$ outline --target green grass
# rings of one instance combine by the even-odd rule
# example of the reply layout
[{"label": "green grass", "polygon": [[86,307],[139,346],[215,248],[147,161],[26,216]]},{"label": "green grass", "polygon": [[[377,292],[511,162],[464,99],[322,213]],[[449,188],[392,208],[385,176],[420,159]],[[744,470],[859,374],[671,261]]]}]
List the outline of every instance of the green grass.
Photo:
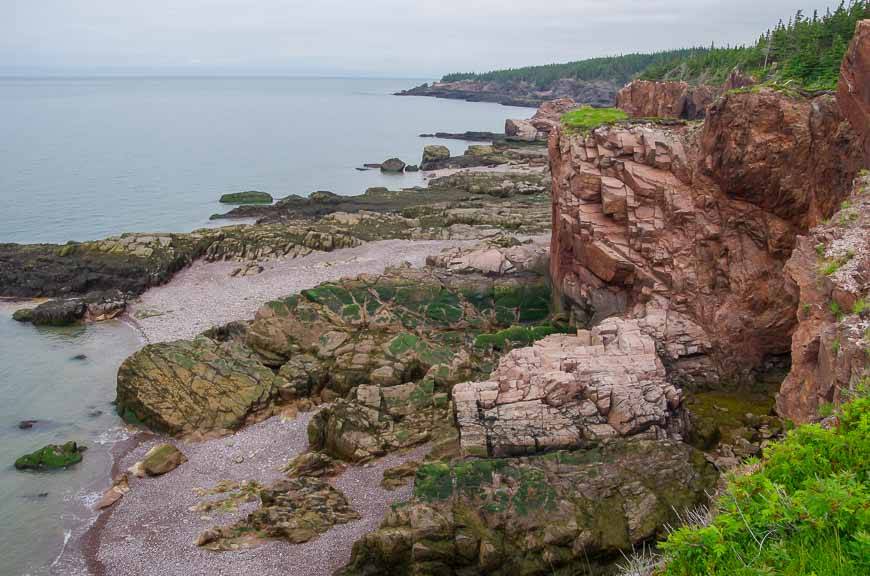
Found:
[{"label": "green grass", "polygon": [[866,298],[860,298],[854,303],[852,310],[853,314],[861,315],[864,311],[868,309],[868,304]]},{"label": "green grass", "polygon": [[753,473],[729,478],[726,493],[718,500],[718,513],[708,526],[684,527],[674,531],[660,547],[666,556],[662,576],[848,576],[870,573],[870,401],[864,388],[853,401],[839,408],[839,427],[826,429],[814,424],[795,428],[783,441],[768,447],[765,459]]},{"label": "green grass", "polygon": [[566,113],[561,117],[562,124],[570,130],[586,133],[600,126],[612,124],[625,120],[629,117],[624,111],[614,108],[599,108],[583,107]]}]

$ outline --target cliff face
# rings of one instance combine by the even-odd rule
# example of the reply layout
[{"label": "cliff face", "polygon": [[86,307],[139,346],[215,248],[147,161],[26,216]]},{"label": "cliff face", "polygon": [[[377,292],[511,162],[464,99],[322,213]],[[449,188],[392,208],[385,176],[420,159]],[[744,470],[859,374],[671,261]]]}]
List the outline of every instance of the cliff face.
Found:
[{"label": "cliff face", "polygon": [[837,98],[840,106],[844,114],[860,134],[864,155],[865,166],[870,167],[870,20],[865,20],[858,23],[855,35],[842,63]]},{"label": "cliff face", "polygon": [[587,137],[556,130],[549,139],[553,180],[553,222],[551,273],[556,290],[579,321],[595,321],[613,314],[637,318],[643,332],[652,336],[672,380],[683,385],[741,380],[769,359],[788,352],[796,320],[797,295],[787,290],[783,269],[799,235],[846,198],[859,164],[860,149],[831,97],[794,100],[769,90],[726,95],[712,107],[704,127],[665,128],[651,124],[597,129]]},{"label": "cliff face", "polygon": [[508,119],[505,123],[505,136],[510,140],[531,142],[536,141],[546,141],[550,133],[560,125],[562,115],[579,106],[572,98],[560,98],[555,100],[544,102],[530,119]]},{"label": "cliff face", "polygon": [[707,86],[691,86],[684,82],[656,82],[641,80],[635,80],[627,85],[618,92],[616,98],[616,106],[636,118],[667,117],[689,119],[696,119],[704,117],[706,107],[711,104],[718,94],[714,88]]}]

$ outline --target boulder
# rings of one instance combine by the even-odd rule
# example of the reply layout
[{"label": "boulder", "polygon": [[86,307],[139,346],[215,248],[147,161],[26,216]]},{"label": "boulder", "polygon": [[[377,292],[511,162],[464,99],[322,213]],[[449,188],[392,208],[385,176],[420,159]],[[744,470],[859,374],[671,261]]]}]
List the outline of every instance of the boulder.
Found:
[{"label": "boulder", "polygon": [[15,468],[19,470],[45,470],[66,468],[82,461],[82,454],[86,448],[77,444],[76,442],[71,441],[61,445],[48,445],[30,454],[25,455],[17,459],[14,464]]},{"label": "boulder", "polygon": [[420,166],[422,170],[428,170],[430,165],[450,158],[450,150],[446,146],[440,145],[428,145],[424,147],[422,159]]},{"label": "boulder", "polygon": [[344,471],[346,465],[321,452],[305,452],[292,459],[283,469],[286,474],[290,477],[310,476],[315,477],[332,477],[337,475]]},{"label": "boulder", "polygon": [[187,457],[177,448],[170,444],[160,444],[150,449],[145,455],[141,463],[141,468],[145,475],[153,477],[162,475],[168,473],[187,461]]},{"label": "boulder", "polygon": [[346,576],[378,574],[538,574],[609,573],[607,566],[622,558],[622,552],[667,533],[668,526],[678,521],[678,513],[706,502],[705,491],[713,489],[718,474],[699,451],[677,441],[614,441],[592,451],[554,452],[546,455],[515,459],[464,460],[451,464],[436,462],[423,464],[417,471],[413,497],[408,503],[392,508],[379,529],[367,534],[355,543],[349,565],[337,573]]},{"label": "boulder", "polygon": [[119,414],[128,422],[141,423],[156,431],[174,435],[197,433],[206,434],[221,434],[237,429],[251,418],[262,414],[272,406],[282,380],[266,367],[234,345],[220,343],[203,336],[192,340],[149,345],[124,361],[118,372],[116,401]]},{"label": "boulder", "polygon": [[391,158],[387,160],[380,164],[380,169],[382,172],[395,173],[399,173],[404,171],[406,164],[401,160],[397,158]]}]

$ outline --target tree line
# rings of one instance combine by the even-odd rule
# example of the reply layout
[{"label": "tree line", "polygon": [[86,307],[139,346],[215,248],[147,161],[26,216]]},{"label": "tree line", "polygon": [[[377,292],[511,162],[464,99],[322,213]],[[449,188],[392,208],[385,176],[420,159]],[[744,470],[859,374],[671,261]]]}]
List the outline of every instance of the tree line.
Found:
[{"label": "tree line", "polygon": [[566,63],[499,70],[482,73],[457,73],[445,75],[441,81],[475,80],[502,83],[527,82],[542,90],[550,89],[558,80],[604,81],[623,84],[637,78],[652,80],[678,80],[698,84],[721,84],[735,68],[761,81],[794,82],[810,90],[834,89],[839,76],[839,66],[859,20],[870,17],[870,0],[842,0],[835,10],[828,9],[822,16],[816,11],[810,17],[799,10],[787,23],[779,22],[777,26],[761,35],[754,45],[696,47],[642,54],[636,53],[610,57],[602,57]]}]

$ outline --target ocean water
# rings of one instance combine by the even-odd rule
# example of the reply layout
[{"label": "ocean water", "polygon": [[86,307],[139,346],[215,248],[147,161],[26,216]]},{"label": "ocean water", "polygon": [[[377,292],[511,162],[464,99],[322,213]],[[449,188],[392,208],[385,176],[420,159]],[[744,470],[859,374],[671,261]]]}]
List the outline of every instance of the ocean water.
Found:
[{"label": "ocean water", "polygon": [[[421,174],[384,175],[377,171],[358,172],[354,167],[395,156],[417,164],[424,145],[439,141],[417,137],[421,132],[477,130],[501,131],[507,117],[528,117],[533,111],[490,104],[391,96],[392,92],[411,86],[415,81],[265,78],[138,78],[0,79],[0,242],[58,242],[93,239],[128,231],[187,231],[207,224],[210,214],[228,209],[216,201],[222,193],[250,189],[266,190],[277,197],[326,189],[343,194],[358,194],[370,186],[407,187],[423,183]],[[14,322],[10,316],[19,305],[0,302],[0,571],[0,576],[71,574],[64,563],[52,567],[69,536],[95,517],[88,507],[108,480],[111,445],[126,436],[112,405],[118,365],[141,345],[136,332],[119,321],[69,328],[39,328]],[[82,463],[68,470],[49,473],[27,473],[14,470],[13,460],[46,444],[75,440],[89,446]],[[464,150],[467,142],[443,141],[455,154]],[[21,420],[39,420],[32,429],[18,429]]]},{"label": "ocean water", "polygon": [[[326,190],[345,195],[362,193],[368,186],[409,187],[422,183],[421,174],[385,175],[376,170],[360,172],[354,168],[396,156],[411,164],[419,164],[423,146],[436,140],[419,138],[420,133],[457,132],[468,130],[502,131],[506,117],[530,117],[531,109],[416,97],[397,97],[390,94],[415,83],[407,80],[264,78],[116,78],[30,79],[0,78],[0,223],[0,242],[58,242],[93,239],[126,231],[185,231],[207,224],[209,215],[229,209],[216,201],[223,193],[253,189],[266,191],[277,197]],[[466,141],[441,141],[457,154],[465,149]]]}]

